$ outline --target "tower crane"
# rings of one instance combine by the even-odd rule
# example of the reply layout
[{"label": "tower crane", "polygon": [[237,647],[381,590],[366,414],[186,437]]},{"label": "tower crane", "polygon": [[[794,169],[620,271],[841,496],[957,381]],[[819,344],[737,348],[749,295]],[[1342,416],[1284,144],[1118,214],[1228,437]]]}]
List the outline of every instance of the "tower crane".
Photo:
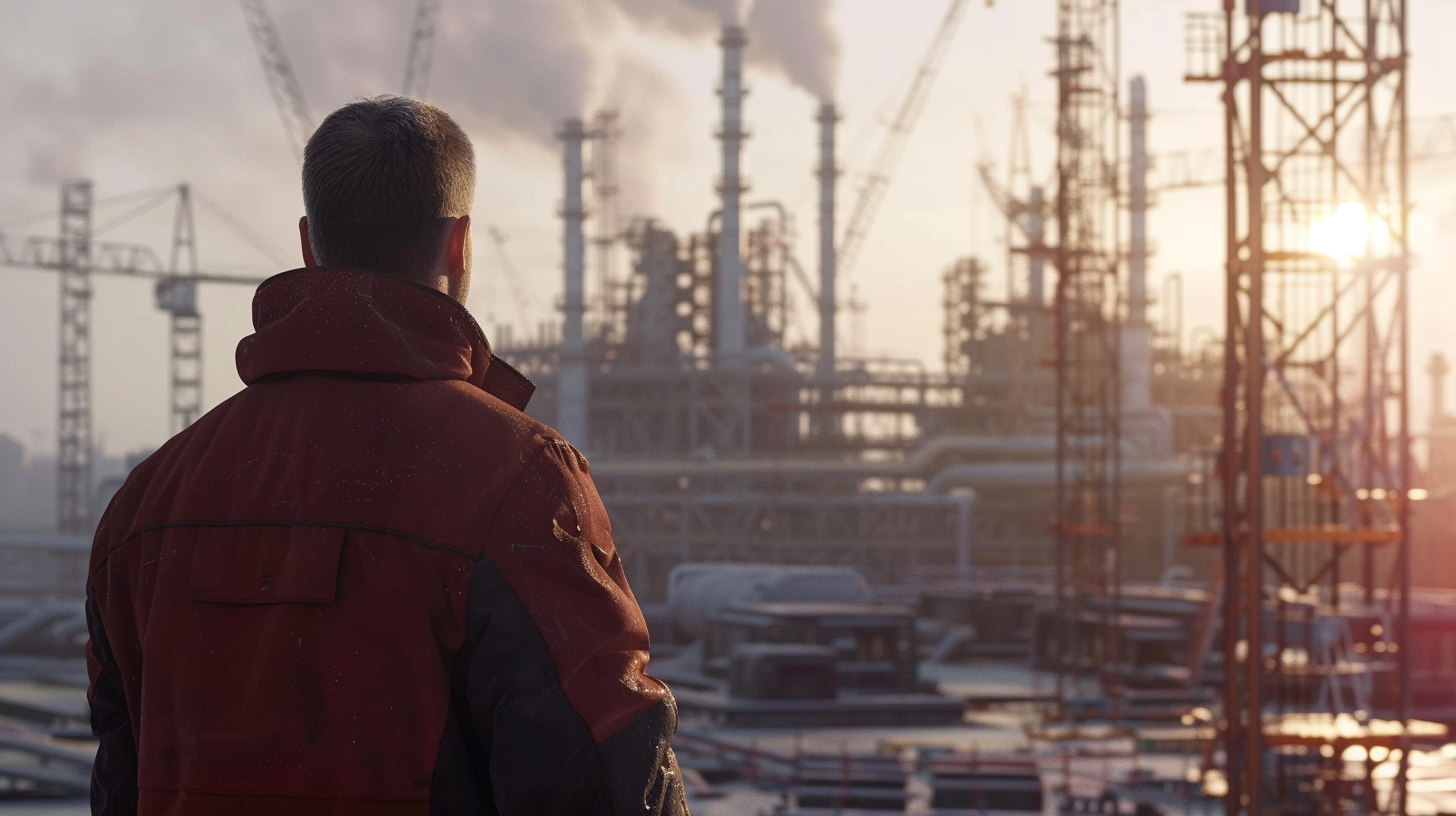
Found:
[{"label": "tower crane", "polygon": [[263,279],[196,270],[189,194],[182,188],[172,255],[168,263],[146,245],[93,241],[92,219],[93,209],[92,185],[89,181],[66,182],[61,192],[60,235],[56,237],[0,237],[0,267],[35,269],[60,273],[60,363],[57,434],[57,520],[60,533],[88,534],[92,519],[93,444],[91,386],[91,328],[92,274],[103,274],[155,281],[158,305],[172,315],[172,423],[192,421],[200,407],[200,323],[195,300],[196,287],[203,282],[255,286]]},{"label": "tower crane", "polygon": [[256,48],[272,95],[284,126],[287,137],[296,157],[301,163],[304,147],[313,131],[313,121],[304,99],[300,84],[284,49],[280,35],[262,0],[240,0],[248,28]]},{"label": "tower crane", "polygon": [[520,277],[505,248],[507,237],[496,225],[487,225],[487,232],[495,248],[497,259],[502,271],[502,277],[519,312],[523,314],[532,307],[532,301],[522,284]]},{"label": "tower crane", "polygon": [[433,54],[437,18],[441,0],[420,0],[414,18],[402,94],[406,96],[424,98],[427,88]]},{"label": "tower crane", "polygon": [[924,108],[942,62],[965,11],[966,0],[952,0],[918,68],[906,95],[902,100],[852,210],[837,252],[837,267],[840,275],[847,275],[851,269],[882,203],[889,183],[909,135],[913,130]]}]

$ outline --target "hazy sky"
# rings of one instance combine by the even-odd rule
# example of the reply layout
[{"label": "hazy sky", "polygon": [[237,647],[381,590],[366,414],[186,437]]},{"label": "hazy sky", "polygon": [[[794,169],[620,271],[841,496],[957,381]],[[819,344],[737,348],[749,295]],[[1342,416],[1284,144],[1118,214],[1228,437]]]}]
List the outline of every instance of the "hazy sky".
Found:
[{"label": "hazy sky", "polygon": [[[231,0],[8,0],[0,36],[0,233],[54,234],[54,218],[23,219],[55,210],[60,179],[92,177],[100,200],[187,180],[202,203],[197,214],[203,268],[265,275],[297,265],[298,172],[237,4]],[[526,326],[547,319],[560,290],[560,158],[551,134],[559,120],[607,105],[622,110],[625,214],[650,215],[681,231],[700,229],[715,204],[718,58],[714,17],[735,0],[445,0],[428,95],[458,118],[474,139],[480,164],[475,223],[498,225],[530,291],[531,310],[522,316],[499,279],[493,252],[477,229],[477,281],[469,306],[485,323],[506,319]],[[841,325],[842,336],[865,352],[915,358],[937,367],[940,353],[940,274],[956,258],[974,252],[1001,268],[1003,227],[975,182],[978,160],[1006,160],[1012,95],[1029,91],[1038,173],[1049,177],[1054,0],[1000,0],[991,9],[973,1],[850,282],[867,310]],[[777,199],[796,216],[801,262],[814,266],[815,96],[829,87],[842,105],[842,218],[857,192],[889,112],[943,15],[947,0],[760,0],[748,33],[755,41],[746,116],[751,134],[743,161],[752,200]],[[415,0],[268,0],[315,118],[352,98],[399,90]],[[93,393],[98,433],[112,452],[155,446],[167,435],[167,322],[141,281],[96,279]],[[1148,77],[1154,153],[1219,146],[1222,120],[1214,87],[1183,84],[1183,16],[1190,10],[1217,10],[1219,0],[1124,0],[1123,68]],[[0,269],[0,431],[53,450],[57,344],[56,281],[51,273]],[[1187,278],[1189,327],[1220,323],[1221,194],[1205,191],[1164,195],[1151,217],[1153,292],[1168,270]],[[1456,161],[1422,167],[1416,177],[1414,359],[1422,364],[1432,349],[1456,350],[1456,324],[1447,315],[1456,290],[1441,260],[1456,250],[1445,226],[1456,219]],[[1414,0],[1412,109],[1417,115],[1456,112],[1456,94],[1447,80],[1456,70],[1456,2]],[[205,397],[209,407],[240,388],[233,366],[234,344],[249,331],[249,289],[214,286],[204,291]],[[125,204],[97,211],[100,238],[166,245],[172,212],[164,206],[129,220]],[[799,293],[801,335],[816,331],[807,300]],[[1426,382],[1418,377],[1416,415],[1424,425]],[[258,236],[257,248],[228,222]]]}]

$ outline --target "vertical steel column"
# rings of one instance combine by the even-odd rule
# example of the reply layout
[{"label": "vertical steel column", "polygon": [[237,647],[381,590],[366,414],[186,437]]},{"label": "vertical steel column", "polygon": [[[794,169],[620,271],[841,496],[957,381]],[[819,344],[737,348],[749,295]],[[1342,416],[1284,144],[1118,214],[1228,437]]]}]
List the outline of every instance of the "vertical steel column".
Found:
[{"label": "vertical steel column", "polygon": [[[1243,633],[1242,566],[1244,553],[1240,537],[1242,531],[1240,484],[1233,474],[1243,471],[1244,449],[1241,430],[1244,419],[1237,397],[1243,387],[1241,379],[1242,339],[1244,324],[1239,232],[1236,226],[1240,211],[1236,179],[1241,169],[1238,160],[1238,124],[1234,100],[1225,100],[1226,246],[1226,299],[1223,397],[1223,445],[1220,455],[1222,478],[1223,585],[1223,644],[1225,675],[1222,701],[1226,778],[1225,810],[1228,816],[1239,816],[1249,800],[1245,788],[1244,755],[1251,751],[1247,713],[1243,709],[1243,680],[1238,670]],[[1222,78],[1228,88],[1237,81],[1233,42],[1234,3],[1225,2]]]},{"label": "vertical steel column", "polygon": [[62,184],[60,222],[60,318],[58,420],[57,528],[61,533],[86,534],[91,532],[93,509],[93,441],[91,391],[91,311],[92,289],[90,280],[93,194],[91,181],[72,181]]},{"label": "vertical steel column", "polygon": [[746,188],[741,179],[740,164],[742,144],[746,136],[742,122],[742,105],[746,91],[743,86],[743,54],[748,41],[741,26],[724,25],[720,42],[722,53],[722,83],[720,89],[723,121],[719,135],[722,145],[722,170],[719,188],[722,202],[715,271],[713,335],[715,353],[722,358],[733,358],[745,350],[745,312],[743,299],[740,225],[741,197]]},{"label": "vertical steel column", "polygon": [[588,376],[584,339],[585,291],[585,243],[583,226],[586,215],[583,200],[583,149],[586,133],[580,118],[567,121],[558,135],[562,139],[565,183],[562,211],[564,264],[563,324],[558,389],[557,430],[569,441],[584,449],[588,446]]}]

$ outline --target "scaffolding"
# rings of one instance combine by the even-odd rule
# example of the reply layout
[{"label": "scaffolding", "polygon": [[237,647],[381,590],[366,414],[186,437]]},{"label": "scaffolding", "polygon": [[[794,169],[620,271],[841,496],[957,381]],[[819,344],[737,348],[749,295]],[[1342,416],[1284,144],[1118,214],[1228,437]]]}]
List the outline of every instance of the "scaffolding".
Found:
[{"label": "scaffolding", "polygon": [[[1084,695],[1094,679],[1114,718],[1119,715],[1120,653],[1116,625],[1121,569],[1119,553],[1120,473],[1119,294],[1119,165],[1120,145],[1118,7],[1116,0],[1058,0],[1055,77],[1058,85],[1056,226],[1058,240],[1052,256],[1058,275],[1054,297],[1056,446],[1055,532],[1057,536],[1055,580],[1060,635],[1057,685],[1061,716],[1077,716],[1073,699]],[[1090,613],[1105,617],[1098,643],[1080,642],[1078,623]]]},{"label": "scaffolding", "polygon": [[[1215,523],[1195,541],[1223,547],[1224,762],[1228,814],[1403,813],[1412,734],[1423,726],[1410,721],[1408,505],[1410,494],[1407,304],[1408,242],[1407,23],[1405,0],[1250,0],[1188,18],[1188,80],[1219,83],[1225,107],[1227,268],[1222,450],[1208,503]],[[1366,754],[1367,761],[1346,761],[1352,745]]]}]

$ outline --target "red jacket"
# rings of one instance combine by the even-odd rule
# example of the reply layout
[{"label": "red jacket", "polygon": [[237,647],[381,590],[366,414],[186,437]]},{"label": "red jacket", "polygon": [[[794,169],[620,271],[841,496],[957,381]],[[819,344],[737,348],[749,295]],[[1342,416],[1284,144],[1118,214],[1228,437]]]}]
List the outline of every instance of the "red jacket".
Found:
[{"label": "red jacket", "polygon": [[477,324],[457,302],[440,292],[367,272],[330,269],[286,272],[260,285],[252,307],[256,332],[239,343],[236,363],[247,387],[176,436],[135,470],[110,505],[96,534],[87,589],[92,720],[101,744],[93,780],[94,812],[265,814],[686,813],[670,744],[677,714],[669,692],[643,671],[648,660],[647,630],[625,576],[585,459],[554,431],[521,413],[533,386],[492,354]]}]

